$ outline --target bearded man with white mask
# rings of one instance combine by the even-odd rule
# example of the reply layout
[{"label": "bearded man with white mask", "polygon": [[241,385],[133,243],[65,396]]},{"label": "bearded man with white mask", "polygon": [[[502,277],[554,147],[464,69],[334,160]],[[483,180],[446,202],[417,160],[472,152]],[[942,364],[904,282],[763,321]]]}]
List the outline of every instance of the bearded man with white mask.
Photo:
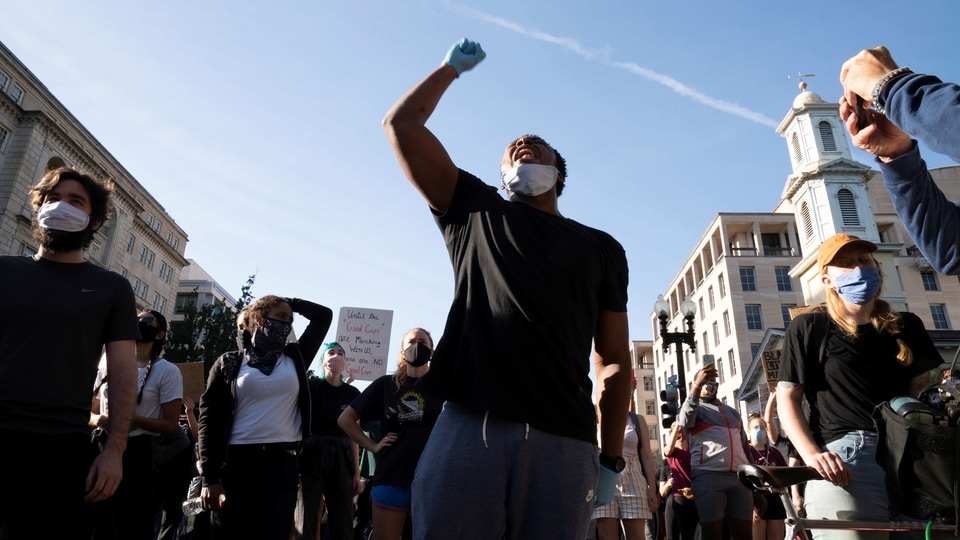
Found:
[{"label": "bearded man with white mask", "polygon": [[[593,506],[611,501],[618,473],[623,470],[622,445],[629,400],[631,378],[626,308],[628,272],[623,247],[610,235],[561,216],[556,202],[567,181],[566,160],[540,137],[525,134],[508,145],[501,162],[501,181],[509,200],[504,200],[493,187],[458,167],[425,124],[451,83],[486,57],[479,44],[463,38],[450,49],[443,63],[399,100],[384,118],[383,125],[403,171],[428,203],[446,242],[455,273],[455,294],[444,331],[431,361],[432,368],[418,384],[446,402],[422,455],[412,485],[412,513],[414,538],[585,538]],[[597,420],[589,375],[591,346],[597,375],[600,436],[599,461],[597,443]]]},{"label": "bearded man with white mask", "polygon": [[[127,279],[84,260],[83,251],[109,216],[112,184],[100,182],[71,168],[61,168],[49,172],[30,190],[35,216],[32,229],[40,248],[34,257],[0,257],[0,441],[0,487],[0,536],[6,539],[49,538],[89,539],[95,513],[91,504],[113,495],[122,477],[122,459],[134,407],[136,383],[135,341],[139,336],[134,297]],[[90,442],[89,414],[98,362],[104,349],[110,378],[108,439],[101,453]]]}]

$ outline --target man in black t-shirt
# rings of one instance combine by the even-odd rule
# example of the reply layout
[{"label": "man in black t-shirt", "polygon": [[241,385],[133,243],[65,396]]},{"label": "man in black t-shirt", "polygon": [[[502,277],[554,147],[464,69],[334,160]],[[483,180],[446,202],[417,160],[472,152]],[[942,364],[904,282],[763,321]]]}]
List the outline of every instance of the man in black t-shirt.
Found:
[{"label": "man in black t-shirt", "polygon": [[[85,261],[83,251],[109,216],[111,187],[69,167],[49,171],[31,191],[34,212],[33,233],[40,247],[35,257],[0,257],[0,371],[0,513],[0,537],[11,540],[39,538],[88,539],[92,528],[93,503],[113,495],[122,477],[122,458],[133,413],[136,387],[135,341],[139,336],[133,291],[125,278]],[[109,437],[99,454],[90,443],[89,421],[94,379],[101,353],[105,352],[109,375],[107,416]]]},{"label": "man in black t-shirt", "polygon": [[[509,144],[501,160],[501,182],[510,200],[504,200],[493,187],[458,167],[425,124],[454,80],[486,57],[478,43],[463,39],[451,48],[442,64],[398,101],[382,122],[403,171],[427,202],[445,239],[455,274],[455,296],[429,372],[421,382],[427,390],[447,401],[424,451],[413,484],[412,513],[416,538],[584,538],[594,504],[611,501],[617,474],[623,469],[622,444],[631,383],[626,310],[627,266],[622,246],[609,235],[561,216],[556,202],[567,181],[566,160],[540,137],[525,134]],[[597,375],[600,437],[599,468],[596,445],[596,423],[589,370],[592,344]]]}]

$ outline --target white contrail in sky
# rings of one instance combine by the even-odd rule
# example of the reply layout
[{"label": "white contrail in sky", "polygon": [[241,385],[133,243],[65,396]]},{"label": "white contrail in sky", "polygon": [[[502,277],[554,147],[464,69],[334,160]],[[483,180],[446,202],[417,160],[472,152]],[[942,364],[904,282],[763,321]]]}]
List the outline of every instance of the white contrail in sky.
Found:
[{"label": "white contrail in sky", "polygon": [[555,36],[538,30],[528,28],[514,22],[487,14],[468,7],[450,4],[454,7],[470,17],[491,23],[516,33],[541,41],[560,46],[588,60],[593,61],[634,74],[664,86],[685,97],[711,108],[775,129],[780,124],[772,119],[734,103],[709,96],[680,82],[669,76],[648,69],[631,62],[622,61],[611,59],[609,49],[588,49],[575,39]]}]

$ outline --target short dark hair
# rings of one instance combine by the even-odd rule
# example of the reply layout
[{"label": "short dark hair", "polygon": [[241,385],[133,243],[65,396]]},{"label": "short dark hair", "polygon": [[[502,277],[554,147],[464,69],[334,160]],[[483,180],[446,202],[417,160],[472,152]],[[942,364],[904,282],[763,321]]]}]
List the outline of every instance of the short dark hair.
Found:
[{"label": "short dark hair", "polygon": [[557,195],[560,196],[564,188],[567,177],[567,170],[566,161],[556,148],[551,147],[555,151],[556,162],[556,166],[558,170],[559,174],[563,181],[558,182],[556,186]]},{"label": "short dark hair", "polygon": [[100,227],[111,217],[113,209],[111,199],[114,189],[114,183],[109,180],[100,181],[71,167],[62,167],[48,171],[30,190],[32,206],[35,214],[44,203],[45,199],[56,187],[63,180],[74,180],[81,184],[87,192],[90,200],[91,208],[90,223],[98,223]]}]

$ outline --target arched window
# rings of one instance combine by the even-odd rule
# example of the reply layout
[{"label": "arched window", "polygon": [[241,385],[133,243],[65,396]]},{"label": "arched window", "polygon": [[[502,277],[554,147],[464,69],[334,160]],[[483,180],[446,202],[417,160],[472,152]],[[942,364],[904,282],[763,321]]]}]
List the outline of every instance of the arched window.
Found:
[{"label": "arched window", "polygon": [[818,123],[818,128],[824,151],[831,152],[836,151],[837,148],[832,127],[828,121],[824,120]]},{"label": "arched window", "polygon": [[800,143],[798,134],[794,133],[791,138],[791,146],[792,148],[794,161],[798,164],[801,163],[803,155],[802,148]]},{"label": "arched window", "polygon": [[62,158],[58,157],[51,157],[47,162],[46,167],[46,171],[54,170],[65,166],[65,163]]},{"label": "arched window", "polygon": [[808,204],[805,202],[801,203],[800,212],[804,236],[808,239],[813,237],[813,226]]},{"label": "arched window", "polygon": [[839,206],[841,215],[841,219],[844,226],[859,226],[860,222],[854,195],[849,189],[843,188],[838,191],[837,196]]}]

